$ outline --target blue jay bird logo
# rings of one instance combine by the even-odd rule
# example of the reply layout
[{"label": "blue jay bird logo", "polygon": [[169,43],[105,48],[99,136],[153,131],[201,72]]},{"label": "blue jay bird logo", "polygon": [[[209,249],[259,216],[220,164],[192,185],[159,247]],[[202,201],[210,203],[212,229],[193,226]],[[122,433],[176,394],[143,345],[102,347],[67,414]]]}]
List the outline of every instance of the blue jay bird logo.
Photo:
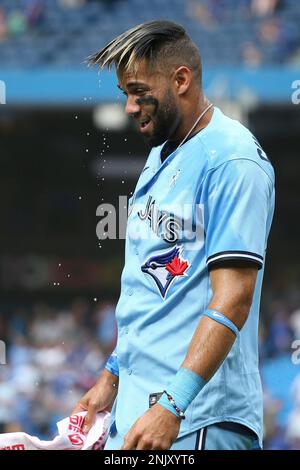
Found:
[{"label": "blue jay bird logo", "polygon": [[141,267],[141,270],[145,273],[151,276],[154,280],[157,286],[162,297],[165,298],[167,294],[169,288],[173,282],[177,277],[186,275],[186,271],[190,266],[187,260],[180,259],[180,255],[183,247],[175,246],[175,247],[162,254],[153,256],[148,259]]}]

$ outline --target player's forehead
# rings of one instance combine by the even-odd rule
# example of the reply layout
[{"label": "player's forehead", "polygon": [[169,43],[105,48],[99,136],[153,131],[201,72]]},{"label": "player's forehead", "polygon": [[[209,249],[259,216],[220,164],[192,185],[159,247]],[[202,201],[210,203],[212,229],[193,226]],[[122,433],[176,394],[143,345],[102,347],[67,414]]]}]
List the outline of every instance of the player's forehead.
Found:
[{"label": "player's forehead", "polygon": [[117,72],[118,79],[119,85],[124,90],[131,86],[138,85],[144,85],[150,88],[161,82],[163,73],[156,67],[152,67],[148,64],[143,61],[137,64],[133,64],[130,68],[119,68]]}]

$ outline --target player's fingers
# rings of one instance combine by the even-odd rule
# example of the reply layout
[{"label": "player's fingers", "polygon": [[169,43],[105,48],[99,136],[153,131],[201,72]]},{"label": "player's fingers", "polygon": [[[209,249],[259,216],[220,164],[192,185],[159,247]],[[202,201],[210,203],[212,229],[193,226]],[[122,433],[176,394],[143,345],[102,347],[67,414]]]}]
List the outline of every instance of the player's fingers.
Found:
[{"label": "player's fingers", "polygon": [[92,426],[95,420],[97,409],[95,408],[97,407],[92,404],[90,404],[88,408],[88,411],[85,417],[83,428],[83,432],[86,434],[88,433]]},{"label": "player's fingers", "polygon": [[122,450],[135,450],[138,440],[137,436],[131,434],[127,434],[124,439],[124,443],[121,449]]},{"label": "player's fingers", "polygon": [[142,437],[143,438],[140,438],[137,444],[136,449],[137,450],[152,450],[154,448],[153,445],[152,441]]}]

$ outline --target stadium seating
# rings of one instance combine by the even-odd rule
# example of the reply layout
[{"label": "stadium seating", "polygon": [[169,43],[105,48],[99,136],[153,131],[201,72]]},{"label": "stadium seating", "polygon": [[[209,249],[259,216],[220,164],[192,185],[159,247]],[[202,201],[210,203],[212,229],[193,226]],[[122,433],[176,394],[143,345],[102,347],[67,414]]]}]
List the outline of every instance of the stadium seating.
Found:
[{"label": "stadium seating", "polygon": [[[300,43],[300,31],[299,27],[300,13],[298,2],[286,0],[278,11],[272,16],[279,25],[279,39],[261,40],[259,31],[264,21],[268,21],[271,17],[261,18],[255,17],[249,9],[250,0],[239,2],[239,8],[233,0],[214,2],[208,0],[200,3],[206,4],[212,24],[207,24],[193,12],[198,0],[154,0],[147,2],[140,0],[116,0],[110,3],[98,1],[89,1],[81,7],[73,8],[63,8],[58,0],[40,0],[43,10],[40,19],[33,25],[27,27],[25,32],[11,34],[8,30],[8,37],[0,42],[0,62],[4,68],[31,68],[35,66],[68,67],[79,67],[88,54],[100,48],[115,35],[139,22],[155,19],[159,17],[176,21],[184,25],[201,49],[202,55],[207,65],[240,65],[243,55],[244,44],[252,44],[258,51],[264,64],[275,64],[289,61],[290,56]],[[10,0],[2,0],[0,9],[4,10],[5,20],[9,26],[10,15],[16,10],[16,3]],[[209,7],[218,5],[218,11]],[[26,11],[19,11],[26,16]]]}]

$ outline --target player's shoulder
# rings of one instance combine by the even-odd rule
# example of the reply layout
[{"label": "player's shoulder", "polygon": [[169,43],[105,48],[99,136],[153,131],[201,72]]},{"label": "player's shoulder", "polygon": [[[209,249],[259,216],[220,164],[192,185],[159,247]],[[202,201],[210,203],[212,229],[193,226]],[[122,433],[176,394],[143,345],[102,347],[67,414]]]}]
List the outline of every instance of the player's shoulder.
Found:
[{"label": "player's shoulder", "polygon": [[[252,166],[265,172],[273,182],[274,178],[274,171],[271,163],[263,148],[253,134],[240,122],[225,115],[219,108],[215,107],[212,119],[208,126],[203,131],[199,133],[199,139],[206,155],[207,163],[207,170],[210,171],[230,162],[241,161],[250,162],[244,165],[246,167]],[[242,172],[243,165],[239,165]]]}]

